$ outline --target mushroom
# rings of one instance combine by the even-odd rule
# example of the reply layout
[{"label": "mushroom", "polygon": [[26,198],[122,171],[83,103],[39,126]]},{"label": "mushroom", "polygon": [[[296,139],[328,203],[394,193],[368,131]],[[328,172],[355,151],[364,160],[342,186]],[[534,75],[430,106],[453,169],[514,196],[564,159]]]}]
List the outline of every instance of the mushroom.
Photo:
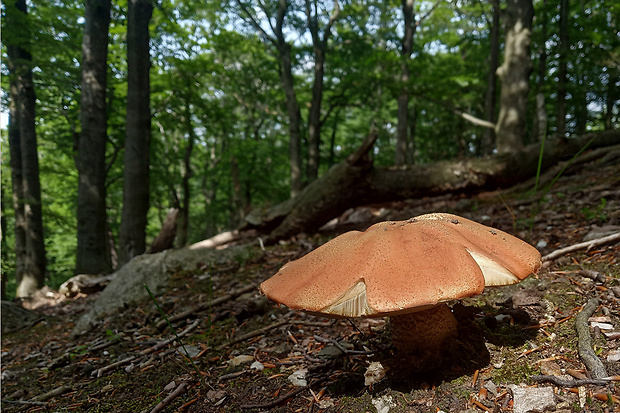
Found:
[{"label": "mushroom", "polygon": [[416,351],[434,351],[449,337],[457,334],[457,322],[446,302],[452,300],[480,294],[486,286],[499,286],[517,283],[541,268],[541,255],[534,247],[509,234],[451,214],[433,213],[402,221],[392,221],[377,223],[363,232],[353,231],[342,234],[299,259],[286,264],[272,277],[261,284],[260,289],[271,300],[293,309],[329,317],[345,318],[356,317],[390,317],[393,344],[402,354],[410,354]]}]

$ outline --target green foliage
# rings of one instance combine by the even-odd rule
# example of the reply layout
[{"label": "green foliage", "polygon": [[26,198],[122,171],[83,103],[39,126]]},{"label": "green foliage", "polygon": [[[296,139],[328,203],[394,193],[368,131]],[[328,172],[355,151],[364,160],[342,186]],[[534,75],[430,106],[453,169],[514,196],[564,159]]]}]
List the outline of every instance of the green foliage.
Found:
[{"label": "green foliage", "polygon": [[[290,189],[289,176],[288,119],[276,45],[264,35],[272,36],[278,7],[277,1],[232,0],[217,2],[165,0],[157,3],[151,21],[151,100],[152,120],[151,167],[151,208],[148,215],[147,242],[155,238],[170,207],[183,206],[183,176],[189,172],[189,243],[235,228],[251,208],[266,208],[287,199]],[[397,106],[396,99],[403,88],[409,92],[411,116],[415,115],[414,161],[418,163],[478,155],[485,130],[456,116],[455,109],[483,119],[490,45],[491,3],[482,2],[416,2],[416,29],[411,60],[400,57],[403,26],[401,2],[365,0],[340,3],[341,11],[327,46],[322,110],[321,173],[356,149],[374,122],[380,134],[374,150],[375,165],[393,165]],[[37,103],[37,124],[49,285],[56,287],[73,274],[76,247],[77,175],[74,160],[75,145],[80,132],[80,62],[82,58],[83,3],[77,0],[55,1],[30,4],[21,30],[2,34],[4,41],[15,41],[32,52]],[[570,5],[570,29],[568,131],[597,130],[618,125],[618,91],[620,44],[614,24],[619,11],[614,2],[586,1]],[[113,238],[118,233],[123,199],[122,188],[127,86],[126,45],[126,0],[113,4],[108,60],[108,141],[106,160],[109,166],[106,178],[108,225]],[[285,41],[291,46],[295,93],[302,113],[302,153],[306,155],[307,118],[312,94],[314,53],[305,15],[305,2],[289,1],[284,26]],[[546,136],[554,133],[558,37],[558,4],[537,0],[532,45],[533,65],[536,69],[542,50],[547,51],[543,82],[532,76],[532,89],[544,93],[548,118]],[[2,151],[3,214],[10,230],[13,225],[8,151]],[[3,238],[2,274],[14,272],[13,235],[9,229]],[[316,2],[320,26],[324,27],[333,11],[333,2]],[[581,212],[604,220],[604,205]],[[2,75],[2,104],[6,108],[9,77]],[[258,32],[240,5],[249,10],[265,33]],[[187,172],[184,160],[191,137],[194,143]],[[399,79],[404,64],[412,74],[406,83]],[[534,93],[530,93],[529,118],[534,119]],[[13,2],[2,4],[3,20]],[[6,65],[5,42],[1,48]],[[3,130],[2,145],[8,141]]]},{"label": "green foliage", "polygon": [[598,221],[603,222],[607,221],[607,215],[605,209],[607,202],[607,198],[601,198],[600,203],[596,207],[592,209],[588,206],[583,207],[580,211],[585,217],[588,220],[592,220],[596,219]]}]

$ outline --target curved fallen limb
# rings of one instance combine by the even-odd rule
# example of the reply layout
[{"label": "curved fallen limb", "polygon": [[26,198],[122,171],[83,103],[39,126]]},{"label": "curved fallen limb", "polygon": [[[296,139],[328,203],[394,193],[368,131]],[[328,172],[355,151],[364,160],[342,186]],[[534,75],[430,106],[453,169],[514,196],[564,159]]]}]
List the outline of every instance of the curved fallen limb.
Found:
[{"label": "curved fallen limb", "polygon": [[593,315],[600,303],[599,298],[593,298],[588,301],[584,307],[575,317],[575,325],[578,335],[578,351],[581,358],[586,367],[594,379],[602,379],[608,376],[607,375],[604,365],[594,352],[592,346],[588,323],[588,319]]},{"label": "curved fallen limb", "polygon": [[584,249],[589,249],[595,247],[612,243],[620,240],[620,232],[613,234],[604,237],[598,238],[593,240],[576,244],[563,248],[554,251],[542,257],[542,261],[548,261],[553,260],[568,253]]}]

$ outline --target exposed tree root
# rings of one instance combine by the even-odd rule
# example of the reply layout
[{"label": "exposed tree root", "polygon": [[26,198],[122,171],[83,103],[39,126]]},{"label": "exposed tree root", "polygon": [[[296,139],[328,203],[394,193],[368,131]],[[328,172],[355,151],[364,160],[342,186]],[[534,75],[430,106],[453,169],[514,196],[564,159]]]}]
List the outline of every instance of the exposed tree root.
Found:
[{"label": "exposed tree root", "polygon": [[602,379],[608,376],[607,375],[604,365],[594,352],[592,346],[588,323],[588,319],[593,315],[600,303],[599,298],[591,298],[584,307],[575,317],[575,327],[578,334],[578,351],[581,358],[586,367],[594,379]]}]

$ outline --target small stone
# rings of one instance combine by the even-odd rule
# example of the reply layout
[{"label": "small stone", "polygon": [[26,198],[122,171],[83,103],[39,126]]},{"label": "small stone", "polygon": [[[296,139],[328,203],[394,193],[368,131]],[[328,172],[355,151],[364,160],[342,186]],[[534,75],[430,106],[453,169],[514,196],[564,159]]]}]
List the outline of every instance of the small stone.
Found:
[{"label": "small stone", "polygon": [[556,362],[552,361],[544,361],[540,364],[541,374],[545,375],[560,376],[563,374],[561,369],[560,367]]},{"label": "small stone", "polygon": [[508,386],[513,395],[513,413],[543,412],[555,408],[555,397],[552,387],[539,387],[521,388],[515,385]]},{"label": "small stone", "polygon": [[232,366],[238,366],[242,364],[248,363],[254,360],[253,356],[247,355],[239,355],[230,360],[228,360],[228,364]]},{"label": "small stone", "polygon": [[536,244],[536,248],[541,249],[545,248],[548,245],[546,241],[545,240],[541,240]]},{"label": "small stone", "polygon": [[259,361],[255,361],[251,364],[250,368],[258,371],[262,371],[264,369],[264,365],[260,362]]},{"label": "small stone", "polygon": [[319,351],[318,355],[319,357],[330,358],[337,358],[343,355],[343,352],[339,348],[334,345],[329,345],[324,347]]},{"label": "small stone", "polygon": [[377,383],[383,379],[386,374],[386,370],[380,362],[371,362],[364,374],[365,380],[364,382],[365,386],[371,386]]},{"label": "small stone", "polygon": [[616,362],[620,361],[620,350],[616,350],[618,349],[614,350],[610,350],[607,355],[607,361],[610,362]]},{"label": "small stone", "polygon": [[306,373],[307,375],[308,370],[306,369],[301,369],[292,373],[288,378],[289,381],[295,386],[302,387],[307,386]]},{"label": "small stone", "polygon": [[378,413],[389,413],[391,407],[396,407],[396,406],[391,395],[385,395],[376,399],[372,399],[371,402],[376,409]]}]

